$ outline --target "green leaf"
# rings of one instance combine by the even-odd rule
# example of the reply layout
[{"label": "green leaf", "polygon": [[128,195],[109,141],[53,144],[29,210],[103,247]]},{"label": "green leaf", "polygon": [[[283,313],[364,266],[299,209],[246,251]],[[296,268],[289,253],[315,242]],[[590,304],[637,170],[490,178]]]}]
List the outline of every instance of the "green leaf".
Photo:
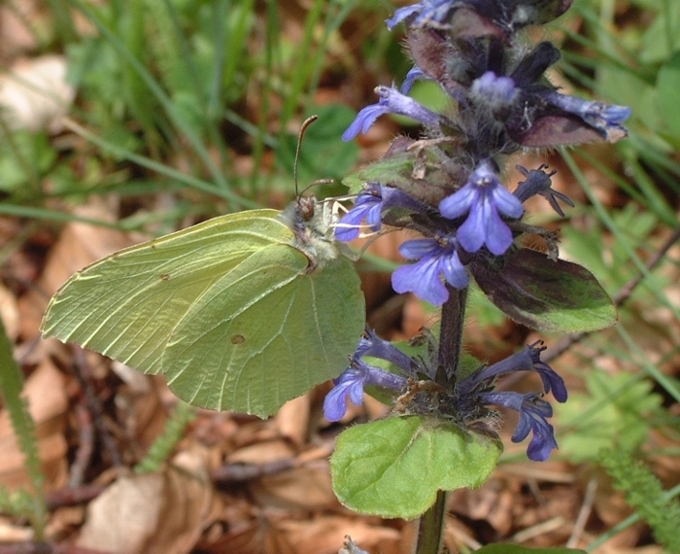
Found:
[{"label": "green leaf", "polygon": [[302,219],[298,204],[282,214],[274,210],[255,210],[222,216],[178,232],[129,248],[92,264],[69,279],[50,302],[42,326],[43,333],[93,349],[144,372],[166,374],[171,389],[189,404],[212,409],[246,411],[263,417],[275,412],[284,402],[304,393],[316,384],[338,376],[347,364],[348,356],[354,352],[364,327],[365,312],[359,277],[351,261],[340,254],[335,244],[327,213],[320,211],[309,221]]},{"label": "green leaf", "polygon": [[432,418],[411,415],[394,417],[349,428],[339,436],[331,462],[334,491],[341,502],[349,508],[358,512],[393,518],[414,518],[422,514],[433,504],[438,490],[452,490],[464,487],[478,487],[485,481],[496,466],[502,451],[502,444],[495,438],[465,430],[452,423],[438,421]]},{"label": "green leaf", "polygon": [[[643,66],[649,65],[661,62],[668,58],[671,54],[671,49],[677,44],[677,40],[673,40],[677,35],[677,29],[680,28],[680,5],[676,2],[667,2],[665,8],[661,10],[661,6],[665,3],[653,2],[650,8],[659,10],[653,22],[646,29],[643,38],[643,45],[640,55],[640,61]],[[676,31],[675,35],[672,30],[670,36],[668,32],[669,29]]]},{"label": "green leaf", "polygon": [[586,554],[584,550],[567,548],[531,548],[518,545],[503,543],[494,543],[496,544],[488,545],[474,552],[477,554]]},{"label": "green leaf", "polygon": [[581,266],[562,260],[552,261],[544,254],[528,249],[521,249],[506,258],[502,266],[496,269],[478,262],[472,266],[472,272],[478,285],[494,304],[515,321],[531,328],[543,331],[576,332],[590,332],[613,326],[617,320],[616,309],[608,295],[590,272]]},{"label": "green leaf", "polygon": [[43,132],[36,133],[25,130],[19,130],[12,133],[10,137],[6,137],[0,144],[0,191],[11,192],[44,174],[54,162],[57,156],[56,151],[51,148],[47,134]]}]

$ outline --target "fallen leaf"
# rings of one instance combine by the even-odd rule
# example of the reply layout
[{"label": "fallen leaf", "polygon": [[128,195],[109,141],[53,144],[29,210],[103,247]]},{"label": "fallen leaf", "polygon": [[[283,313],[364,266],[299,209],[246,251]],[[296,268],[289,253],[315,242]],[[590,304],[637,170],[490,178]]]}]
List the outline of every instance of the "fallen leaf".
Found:
[{"label": "fallen leaf", "polygon": [[75,88],[66,81],[66,57],[57,55],[47,55],[37,58],[20,60],[13,64],[8,73],[0,75],[0,105],[3,109],[3,114],[11,128],[35,131],[46,129],[56,133],[61,130],[60,119],[68,113],[75,96]]},{"label": "fallen leaf", "polygon": [[[191,462],[181,469],[171,466],[158,473],[136,474],[120,477],[88,506],[86,520],[77,543],[79,547],[96,549],[119,554],[181,554],[191,552],[205,527],[211,523],[216,510],[216,499],[202,459],[192,461],[194,466],[190,471]],[[185,463],[188,453],[184,453]]]}]

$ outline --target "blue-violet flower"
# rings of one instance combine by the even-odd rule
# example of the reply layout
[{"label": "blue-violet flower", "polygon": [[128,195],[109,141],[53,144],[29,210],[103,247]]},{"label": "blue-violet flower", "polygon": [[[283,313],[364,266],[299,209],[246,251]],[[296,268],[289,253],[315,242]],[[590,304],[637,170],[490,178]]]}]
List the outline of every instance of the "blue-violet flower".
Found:
[{"label": "blue-violet flower", "polygon": [[518,95],[519,91],[511,77],[503,76],[498,76],[492,71],[487,71],[481,76],[473,81],[470,91],[474,99],[490,108],[492,112],[499,112],[505,107],[511,104]]},{"label": "blue-violet flower", "polygon": [[449,16],[454,10],[460,8],[466,8],[474,10],[480,14],[493,20],[509,30],[515,30],[530,24],[545,23],[556,18],[567,10],[571,4],[572,0],[424,0],[420,2],[396,10],[394,16],[386,21],[388,27],[391,31],[398,23],[407,19],[412,15],[417,15],[410,24],[415,27],[450,28]]},{"label": "blue-violet flower", "polygon": [[359,345],[354,356],[357,359],[366,356],[383,359],[391,363],[398,368],[402,370],[407,375],[412,375],[414,372],[413,366],[414,360],[409,356],[394,346],[394,344],[381,338],[373,331],[367,328],[365,332],[365,336],[361,338]]},{"label": "blue-violet flower", "polygon": [[361,110],[357,115],[355,119],[342,136],[343,141],[350,141],[360,133],[366,133],[379,116],[389,113],[406,116],[414,119],[429,127],[439,127],[440,116],[420,104],[415,100],[399,92],[396,88],[380,85],[374,89],[380,97],[378,104],[369,105]]},{"label": "blue-violet flower", "polygon": [[398,390],[405,388],[407,384],[407,379],[374,366],[368,364],[354,356],[351,362],[351,366],[347,369],[334,381],[335,387],[329,392],[324,401],[324,415],[328,421],[339,421],[346,414],[348,397],[355,405],[360,406],[363,402],[363,387],[369,385],[373,385]]},{"label": "blue-violet flower", "polygon": [[545,349],[541,340],[493,364],[482,368],[462,380],[459,387],[462,394],[468,394],[480,384],[485,382],[490,383],[497,377],[518,371],[534,370],[538,373],[542,381],[545,393],[552,391],[555,398],[559,402],[566,402],[568,394],[564,381],[548,364],[540,360],[540,355]]},{"label": "blue-violet flower", "polygon": [[451,219],[457,218],[469,211],[468,217],[458,230],[456,236],[461,246],[470,253],[477,252],[484,244],[493,255],[503,255],[511,245],[513,239],[511,230],[498,214],[517,219],[523,215],[524,210],[520,201],[502,186],[489,161],[487,160],[481,163],[470,176],[467,183],[455,193],[441,201],[439,208],[442,215]]},{"label": "blue-violet flower", "polygon": [[520,415],[520,420],[511,438],[513,442],[520,442],[528,436],[529,432],[534,432],[527,450],[528,458],[534,461],[544,461],[548,459],[552,450],[558,447],[554,435],[554,428],[546,419],[553,416],[553,411],[551,405],[533,393],[525,394],[508,391],[500,392],[485,392],[480,395],[483,403],[506,407],[518,411]]},{"label": "blue-violet flower", "polygon": [[423,212],[428,209],[423,203],[413,198],[405,192],[397,188],[380,185],[379,183],[367,183],[357,197],[355,204],[335,225],[335,236],[337,240],[348,242],[358,237],[363,220],[372,232],[378,232],[381,227],[381,215],[384,210],[395,207],[400,207],[412,210],[416,212]]},{"label": "blue-violet flower", "polygon": [[601,132],[607,140],[613,140],[622,133],[626,133],[625,128],[620,124],[627,120],[631,114],[631,108],[626,106],[612,105],[594,101],[589,101],[576,97],[568,95],[564,95],[554,91],[543,95],[544,99],[554,106],[579,117],[587,124]]},{"label": "blue-violet flower", "polygon": [[392,285],[394,290],[399,293],[413,292],[420,298],[436,306],[442,305],[448,298],[449,294],[442,281],[441,276],[452,286],[459,289],[466,287],[469,279],[467,273],[458,256],[455,236],[451,235],[435,238],[417,239],[405,242],[400,246],[399,251],[405,258],[419,260],[415,263],[401,266],[392,273]]},{"label": "blue-violet flower", "polygon": [[429,78],[418,66],[414,66],[407,74],[404,79],[400,88],[400,92],[403,94],[408,94],[416,80],[420,80],[429,79]]}]

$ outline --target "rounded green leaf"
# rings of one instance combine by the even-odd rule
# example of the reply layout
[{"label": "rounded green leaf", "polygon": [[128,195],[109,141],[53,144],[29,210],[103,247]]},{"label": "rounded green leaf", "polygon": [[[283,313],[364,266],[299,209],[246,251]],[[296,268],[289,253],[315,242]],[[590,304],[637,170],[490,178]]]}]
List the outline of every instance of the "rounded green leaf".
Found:
[{"label": "rounded green leaf", "polygon": [[597,331],[614,325],[617,320],[617,312],[614,304],[592,273],[580,265],[560,259],[550,260],[545,254],[528,249],[520,249],[503,259],[502,267],[493,268],[484,263],[472,263],[472,272],[479,287],[490,300],[507,315],[515,321],[536,330],[569,333]]},{"label": "rounded green leaf", "polygon": [[413,415],[394,417],[349,428],[339,436],[331,462],[334,491],[341,502],[354,511],[391,518],[414,518],[420,516],[434,503],[437,491],[480,486],[495,468],[503,449],[499,439],[465,430],[452,423],[438,421],[432,418]]},{"label": "rounded green leaf", "polygon": [[181,231],[129,248],[92,264],[69,279],[50,302],[42,326],[43,335],[71,341],[111,357],[144,372],[167,374],[172,391],[190,404],[211,409],[244,411],[262,416],[274,413],[284,402],[337,375],[346,367],[348,357],[355,349],[364,327],[364,304],[359,278],[351,262],[339,254],[328,237],[328,226],[317,221],[305,222],[273,210],[255,210],[219,217]]}]

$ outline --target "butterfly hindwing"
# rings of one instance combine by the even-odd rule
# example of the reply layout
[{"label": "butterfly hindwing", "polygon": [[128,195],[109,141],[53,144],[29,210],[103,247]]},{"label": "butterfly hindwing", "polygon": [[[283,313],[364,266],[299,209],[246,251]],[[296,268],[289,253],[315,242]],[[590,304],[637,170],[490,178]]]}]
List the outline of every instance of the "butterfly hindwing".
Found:
[{"label": "butterfly hindwing", "polygon": [[[181,397],[193,404],[216,409],[233,409],[263,416],[273,413],[287,400],[302,394],[316,384],[335,377],[347,366],[348,356],[355,348],[364,325],[363,301],[356,272],[348,260],[339,259],[310,274],[294,273],[292,267],[303,254],[293,248],[277,247],[275,253],[263,251],[261,256],[255,255],[238,268],[239,279],[224,278],[214,287],[214,298],[206,295],[176,329],[164,356],[172,360],[172,371],[166,371],[171,388]],[[221,315],[208,323],[202,314],[218,299],[223,307]],[[209,369],[217,366],[222,369],[217,373]],[[254,288],[267,294],[252,294]],[[198,350],[196,344],[204,345]]]}]

